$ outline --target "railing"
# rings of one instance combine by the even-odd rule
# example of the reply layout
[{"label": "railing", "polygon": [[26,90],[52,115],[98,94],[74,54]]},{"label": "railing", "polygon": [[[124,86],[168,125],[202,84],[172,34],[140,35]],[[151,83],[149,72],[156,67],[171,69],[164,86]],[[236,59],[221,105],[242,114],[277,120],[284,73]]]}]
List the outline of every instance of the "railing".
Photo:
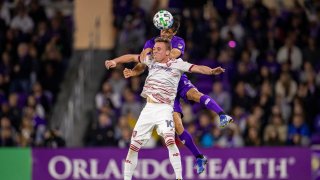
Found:
[{"label": "railing", "polygon": [[[92,75],[92,63],[94,60],[94,51],[93,49],[82,52],[75,52],[74,59],[71,60],[79,62],[73,62],[65,78],[65,82],[61,85],[61,92],[59,95],[58,101],[54,109],[53,115],[50,122],[50,126],[55,128],[58,127],[66,141],[68,146],[81,146],[82,143],[78,133],[83,133],[83,128],[82,127],[88,123],[86,113],[88,109],[92,109],[92,105],[93,101],[86,99],[86,94],[93,94],[91,87],[90,89],[93,80]],[[98,79],[100,77],[95,77]]]}]

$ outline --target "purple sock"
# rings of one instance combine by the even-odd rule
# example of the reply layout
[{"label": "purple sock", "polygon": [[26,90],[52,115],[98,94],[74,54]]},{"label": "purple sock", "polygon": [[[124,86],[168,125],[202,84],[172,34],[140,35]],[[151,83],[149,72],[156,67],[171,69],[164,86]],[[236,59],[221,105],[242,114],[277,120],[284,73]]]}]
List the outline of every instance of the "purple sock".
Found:
[{"label": "purple sock", "polygon": [[223,110],[210,96],[206,95],[204,95],[200,97],[200,103],[205,106],[206,106],[206,108],[211,110],[215,112],[220,115],[220,114],[225,112]]},{"label": "purple sock", "polygon": [[182,142],[192,153],[196,158],[202,155],[194,143],[192,138],[190,134],[189,134],[185,129],[181,135],[179,135],[179,137]]}]

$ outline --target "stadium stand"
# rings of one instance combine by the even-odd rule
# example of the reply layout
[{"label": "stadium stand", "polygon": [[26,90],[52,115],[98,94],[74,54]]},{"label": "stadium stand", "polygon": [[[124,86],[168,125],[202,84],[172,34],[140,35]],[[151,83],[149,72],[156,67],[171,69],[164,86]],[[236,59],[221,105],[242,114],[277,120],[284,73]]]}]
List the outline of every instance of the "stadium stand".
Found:
[{"label": "stadium stand", "polygon": [[[115,50],[115,56],[130,53],[141,53],[145,40],[159,34],[152,22],[152,16],[158,9],[167,9],[181,18],[182,25],[177,35],[184,38],[186,42],[185,60],[199,64],[224,67],[227,71],[223,75],[215,77],[206,77],[198,75],[189,76],[198,89],[214,98],[224,109],[234,117],[235,122],[224,129],[218,128],[216,115],[206,111],[198,104],[183,104],[185,125],[200,146],[205,147],[279,146],[308,146],[319,143],[320,97],[320,56],[319,52],[320,32],[320,3],[316,1],[286,1],[282,3],[274,1],[233,1],[232,7],[225,1],[195,1],[169,0],[167,6],[162,6],[160,1],[142,1],[114,1],[114,12],[115,18],[114,25],[117,31],[117,46]],[[146,72],[141,76],[125,80],[122,76],[123,65],[111,72],[107,72],[95,99],[96,105],[96,115],[89,128],[85,142],[87,146],[110,146],[127,147],[131,130],[144,103],[139,94],[146,76]],[[155,135],[148,146],[153,147],[163,145]],[[132,68],[133,64],[126,66]]]}]

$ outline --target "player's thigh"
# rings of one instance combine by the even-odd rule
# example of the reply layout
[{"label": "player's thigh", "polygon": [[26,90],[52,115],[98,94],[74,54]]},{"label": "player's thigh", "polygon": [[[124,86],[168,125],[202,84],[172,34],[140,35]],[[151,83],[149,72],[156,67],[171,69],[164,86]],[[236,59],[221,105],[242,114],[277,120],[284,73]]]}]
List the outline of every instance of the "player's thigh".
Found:
[{"label": "player's thigh", "polygon": [[198,91],[197,89],[188,78],[186,75],[183,75],[180,80],[179,83],[178,90],[178,94],[185,102],[192,101],[196,102],[200,102],[200,98],[203,94]]},{"label": "player's thigh", "polygon": [[203,96],[203,93],[199,92],[196,88],[190,88],[187,92],[186,94],[187,98],[187,99],[192,101],[197,102],[199,103],[200,101],[201,96]]},{"label": "player's thigh", "polygon": [[157,120],[157,132],[159,135],[164,137],[166,134],[170,134],[175,133],[175,124],[173,120],[172,106],[171,108],[171,110],[169,106],[169,108],[163,108],[161,111],[161,116],[158,116],[156,122]]},{"label": "player's thigh", "polygon": [[180,96],[177,95],[174,101],[174,106],[173,107],[174,113],[178,113],[183,117],[182,107],[180,101]]},{"label": "player's thigh", "polygon": [[132,136],[132,140],[143,140],[150,139],[152,132],[155,126],[153,119],[154,118],[151,113],[145,113],[142,111],[133,130]]}]

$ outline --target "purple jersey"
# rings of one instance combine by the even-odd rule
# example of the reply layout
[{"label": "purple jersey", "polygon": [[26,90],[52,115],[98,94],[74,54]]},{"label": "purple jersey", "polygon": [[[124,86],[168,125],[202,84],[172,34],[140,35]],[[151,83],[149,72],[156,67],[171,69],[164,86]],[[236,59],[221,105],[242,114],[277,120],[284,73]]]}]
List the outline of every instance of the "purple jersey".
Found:
[{"label": "purple jersey", "polygon": [[[171,40],[172,49],[173,48],[179,49],[181,51],[181,55],[177,58],[175,59],[181,58],[184,54],[185,44],[184,40],[180,37],[176,36],[172,36],[174,37]],[[158,37],[155,37],[151,39],[146,42],[143,49],[149,48],[153,49],[153,48],[155,44],[155,39]]]}]

